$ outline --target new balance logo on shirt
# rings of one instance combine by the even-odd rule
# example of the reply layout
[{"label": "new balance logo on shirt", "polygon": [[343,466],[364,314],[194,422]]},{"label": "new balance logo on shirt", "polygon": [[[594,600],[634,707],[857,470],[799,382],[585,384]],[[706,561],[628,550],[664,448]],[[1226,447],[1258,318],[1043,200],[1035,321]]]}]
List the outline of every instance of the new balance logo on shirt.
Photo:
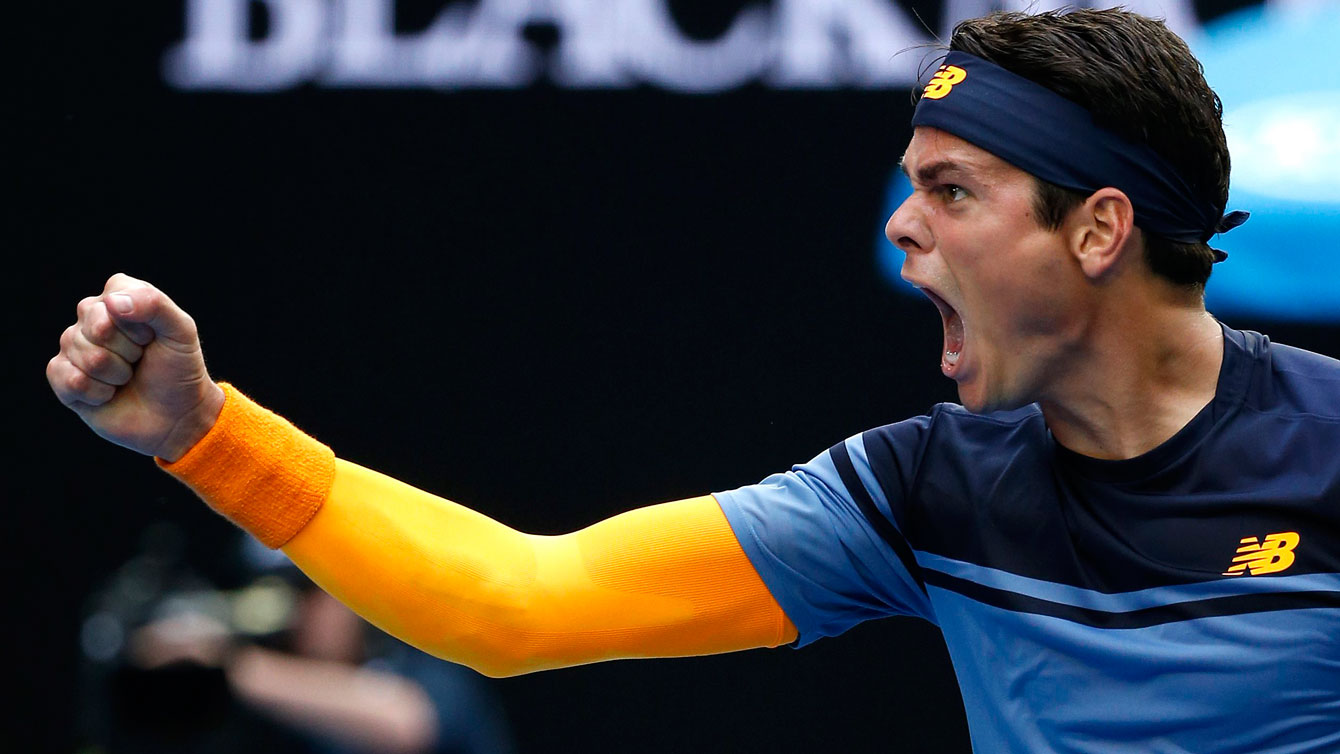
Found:
[{"label": "new balance logo on shirt", "polygon": [[1257,575],[1280,572],[1289,568],[1295,561],[1294,549],[1299,545],[1300,537],[1297,532],[1281,532],[1267,535],[1262,542],[1255,536],[1242,538],[1231,566],[1222,574],[1226,576]]}]

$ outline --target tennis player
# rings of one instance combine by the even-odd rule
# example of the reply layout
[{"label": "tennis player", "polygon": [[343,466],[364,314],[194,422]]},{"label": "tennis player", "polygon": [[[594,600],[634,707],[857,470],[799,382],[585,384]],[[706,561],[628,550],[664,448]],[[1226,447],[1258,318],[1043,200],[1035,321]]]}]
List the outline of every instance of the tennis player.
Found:
[{"label": "tennis player", "polygon": [[887,236],[908,254],[902,273],[940,308],[945,333],[939,368],[957,384],[962,404],[852,436],[804,464],[740,489],[639,509],[562,537],[530,536],[346,460],[206,372],[193,319],[150,284],[118,273],[98,296],[84,299],[47,372],[56,395],[104,438],[149,455],[262,542],[282,549],[318,583],[380,627],[439,656],[500,676],[617,658],[693,655],[815,641],[873,617],[919,615],[942,629],[961,686],[974,748],[983,752],[1334,752],[1340,750],[1340,362],[1227,328],[1205,311],[1202,292],[1218,253],[1207,242],[1245,219],[1225,209],[1230,169],[1218,102],[1185,44],[1160,22],[1119,10],[995,15],[958,25],[949,52],[922,92],[903,164],[915,191],[888,221]]}]

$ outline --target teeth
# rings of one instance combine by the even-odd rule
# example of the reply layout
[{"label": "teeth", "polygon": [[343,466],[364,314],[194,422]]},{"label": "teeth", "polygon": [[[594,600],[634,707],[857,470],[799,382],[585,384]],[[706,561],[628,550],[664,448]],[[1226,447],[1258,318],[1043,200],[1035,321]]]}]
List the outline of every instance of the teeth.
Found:
[{"label": "teeth", "polygon": [[945,353],[945,360],[947,364],[952,365],[956,364],[960,356],[960,351],[954,350],[947,350]]}]

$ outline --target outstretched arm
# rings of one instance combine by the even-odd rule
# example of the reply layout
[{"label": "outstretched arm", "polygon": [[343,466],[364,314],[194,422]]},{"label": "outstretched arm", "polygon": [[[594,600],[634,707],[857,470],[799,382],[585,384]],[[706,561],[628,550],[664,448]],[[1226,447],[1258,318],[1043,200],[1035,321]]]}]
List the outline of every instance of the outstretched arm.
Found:
[{"label": "outstretched arm", "polygon": [[[230,387],[220,408],[171,393],[169,381],[208,397],[215,386],[199,363],[169,356],[199,352],[194,325],[169,299],[142,282],[114,277],[98,301],[81,306],[81,314],[107,312],[115,332],[96,325],[84,339],[62,337],[62,351],[47,368],[53,390],[100,434],[115,442],[174,462],[164,464],[219,510],[272,546],[281,546],[315,581],[379,627],[433,654],[469,665],[489,675],[507,675],[616,658],[695,655],[781,644],[796,633],[746,558],[715,500],[703,497],[632,511],[570,535],[547,537],[522,534],[470,510],[345,461]],[[115,351],[128,331],[138,333],[143,357]],[[158,341],[133,327],[145,323],[161,338],[172,332],[171,351],[152,350]],[[167,426],[205,426],[184,448],[181,433],[163,430]],[[118,293],[127,292],[135,303],[127,313],[107,308]],[[156,396],[143,407],[116,405],[125,396]],[[144,378],[150,357],[159,357],[152,382]],[[160,407],[167,403],[190,408],[177,415]],[[205,386],[185,378],[198,369]],[[163,419],[145,429],[143,416]],[[109,350],[125,365],[95,351]]]},{"label": "outstretched arm", "polygon": [[616,658],[695,655],[781,644],[795,634],[743,553],[715,499],[707,496],[634,510],[565,536],[536,536],[518,532],[469,509],[331,455],[327,449],[225,384],[227,401],[213,430],[177,462],[164,465],[220,511],[271,545],[279,545],[318,584],[379,627],[431,653],[496,677]]}]

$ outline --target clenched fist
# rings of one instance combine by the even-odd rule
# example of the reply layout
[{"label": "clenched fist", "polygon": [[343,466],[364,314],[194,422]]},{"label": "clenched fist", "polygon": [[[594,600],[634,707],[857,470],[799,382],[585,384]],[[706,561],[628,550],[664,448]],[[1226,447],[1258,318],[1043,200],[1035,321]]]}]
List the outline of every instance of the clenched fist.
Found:
[{"label": "clenched fist", "polygon": [[163,293],[146,282],[119,273],[108,279],[102,294],[79,301],[77,321],[60,335],[60,352],[47,363],[46,375],[55,395],[101,437],[138,452],[176,461],[211,429],[224,403],[224,392],[207,374],[194,320]]}]

